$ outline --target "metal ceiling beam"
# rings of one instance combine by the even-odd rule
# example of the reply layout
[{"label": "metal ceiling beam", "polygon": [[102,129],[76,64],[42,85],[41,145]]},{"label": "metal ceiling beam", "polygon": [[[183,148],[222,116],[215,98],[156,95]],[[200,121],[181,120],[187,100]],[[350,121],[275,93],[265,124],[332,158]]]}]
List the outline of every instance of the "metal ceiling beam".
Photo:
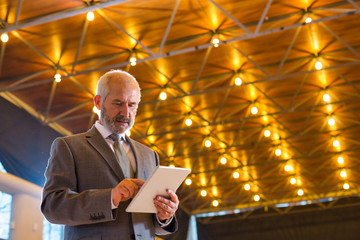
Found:
[{"label": "metal ceiling beam", "polygon": [[75,16],[86,13],[90,11],[94,11],[100,9],[108,7],[130,1],[128,0],[109,0],[109,1],[102,3],[89,6],[88,7],[85,3],[83,6],[76,8],[68,9],[61,11],[42,16],[34,19],[30,19],[22,21],[17,24],[9,25],[6,28],[0,29],[0,34],[17,30],[38,25],[47,23],[63,19]]}]

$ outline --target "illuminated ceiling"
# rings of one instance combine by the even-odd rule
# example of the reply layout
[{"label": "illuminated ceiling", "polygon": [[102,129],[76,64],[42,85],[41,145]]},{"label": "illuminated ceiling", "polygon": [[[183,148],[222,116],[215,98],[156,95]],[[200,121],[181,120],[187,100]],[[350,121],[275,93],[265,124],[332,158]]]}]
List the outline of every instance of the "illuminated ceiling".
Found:
[{"label": "illuminated ceiling", "polygon": [[[359,193],[360,159],[360,76],[359,72],[360,58],[360,10],[359,1],[349,0],[345,1],[327,0],[312,1],[260,0],[247,1],[231,0],[155,0],[137,1],[133,0],[93,1],[68,0],[58,1],[5,0],[0,2],[1,34],[8,33],[9,41],[1,44],[0,67],[0,94],[13,103],[22,107],[45,124],[66,135],[87,130],[96,120],[92,102],[98,77],[110,69],[120,68],[128,71],[137,78],[142,89],[142,99],[131,137],[150,146],[159,153],[163,165],[173,165],[192,169],[190,186],[184,185],[178,191],[182,209],[191,214],[251,207],[269,206],[275,208],[275,204],[353,195]],[[95,19],[91,21],[86,19],[88,11],[93,11]],[[57,83],[54,78],[55,73],[61,74],[61,82]],[[166,101],[159,98],[161,91],[167,94]],[[218,200],[219,206],[213,207],[212,200]],[[136,65],[129,62],[132,57],[136,57]],[[200,194],[202,189],[208,193],[204,198]],[[189,127],[185,122],[188,117],[192,123]],[[211,146],[205,147],[206,140],[210,140]],[[255,195],[259,195],[260,201],[253,200]],[[226,163],[219,163],[224,156]],[[297,195],[300,189],[304,195]]]}]

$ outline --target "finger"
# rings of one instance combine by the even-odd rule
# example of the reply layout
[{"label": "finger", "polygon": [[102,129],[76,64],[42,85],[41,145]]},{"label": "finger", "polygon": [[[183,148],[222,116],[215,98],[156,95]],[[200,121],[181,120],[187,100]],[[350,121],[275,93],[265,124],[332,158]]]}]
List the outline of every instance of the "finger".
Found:
[{"label": "finger", "polygon": [[179,202],[178,196],[177,196],[175,192],[170,189],[168,189],[167,192],[169,195],[171,199],[171,201],[175,203],[176,204],[180,203]]},{"label": "finger", "polygon": [[139,188],[143,187],[141,186],[146,182],[144,180],[140,179],[128,179],[135,183],[138,187]]}]

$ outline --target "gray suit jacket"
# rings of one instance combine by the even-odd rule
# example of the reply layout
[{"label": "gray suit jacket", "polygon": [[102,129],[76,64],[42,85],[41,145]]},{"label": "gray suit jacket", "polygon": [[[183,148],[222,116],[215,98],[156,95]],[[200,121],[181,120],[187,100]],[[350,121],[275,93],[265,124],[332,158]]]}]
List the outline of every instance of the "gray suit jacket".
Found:
[{"label": "gray suit jacket", "polygon": [[[50,157],[46,171],[46,182],[43,189],[43,195],[41,209],[45,217],[52,223],[65,225],[65,240],[82,239],[100,239],[105,240],[126,239],[155,239],[155,234],[162,235],[171,233],[177,229],[177,223],[175,218],[168,228],[172,228],[170,232],[160,227],[155,218],[155,214],[137,213],[126,213],[125,210],[130,200],[126,202],[121,202],[116,210],[111,210],[111,189],[125,178],[113,152],[96,128],[92,127],[88,132],[68,137],[57,138],[52,144]],[[158,164],[158,157],[156,152],[132,139],[128,138],[137,163],[136,177],[145,180],[150,176]]]}]

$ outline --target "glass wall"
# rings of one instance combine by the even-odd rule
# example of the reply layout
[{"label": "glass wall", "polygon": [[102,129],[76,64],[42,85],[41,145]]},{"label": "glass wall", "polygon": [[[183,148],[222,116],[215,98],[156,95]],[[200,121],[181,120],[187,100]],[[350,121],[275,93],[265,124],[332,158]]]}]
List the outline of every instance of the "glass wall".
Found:
[{"label": "glass wall", "polygon": [[[0,239],[9,239],[10,230],[11,212],[12,196],[9,194],[0,191]],[[0,171],[2,172],[6,172],[6,171],[0,161]]]}]

